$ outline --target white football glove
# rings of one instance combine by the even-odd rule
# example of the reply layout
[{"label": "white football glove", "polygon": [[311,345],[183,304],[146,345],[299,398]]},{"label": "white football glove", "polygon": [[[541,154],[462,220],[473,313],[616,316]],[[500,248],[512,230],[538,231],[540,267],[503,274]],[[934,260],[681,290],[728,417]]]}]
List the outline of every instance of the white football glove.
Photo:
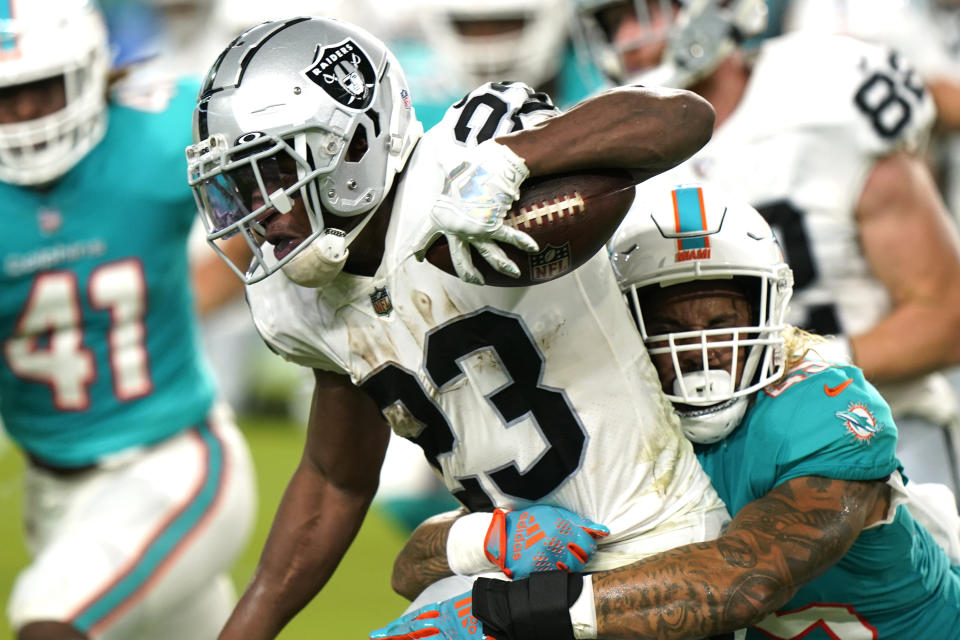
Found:
[{"label": "white football glove", "polygon": [[484,259],[497,271],[513,277],[521,275],[519,269],[494,242],[505,242],[528,252],[537,251],[539,246],[528,234],[503,225],[503,221],[513,202],[518,198],[520,185],[530,174],[525,162],[508,147],[491,139],[483,142],[470,151],[470,159],[459,164],[447,173],[442,193],[435,201],[430,212],[430,225],[414,244],[416,258],[422,261],[430,245],[442,234],[446,237],[454,269],[460,278],[470,283],[483,284],[485,280],[472,263],[469,248],[472,244]]}]

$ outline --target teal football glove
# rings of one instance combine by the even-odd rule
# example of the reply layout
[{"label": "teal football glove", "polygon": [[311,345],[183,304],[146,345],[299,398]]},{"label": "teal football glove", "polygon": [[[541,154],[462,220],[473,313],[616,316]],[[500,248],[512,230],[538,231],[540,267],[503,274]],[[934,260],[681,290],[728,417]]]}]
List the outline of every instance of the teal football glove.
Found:
[{"label": "teal football glove", "polygon": [[488,637],[483,634],[481,623],[472,614],[472,591],[468,591],[453,598],[422,607],[399,618],[388,625],[372,632],[369,637],[372,640],[418,640],[422,638],[436,638],[436,640],[483,640]]},{"label": "teal football glove", "polygon": [[532,573],[557,570],[576,572],[582,571],[589,559],[597,549],[597,540],[610,534],[606,527],[560,507],[545,505],[534,505],[529,507],[508,512],[502,509],[496,509],[485,539],[485,553],[488,559],[499,567],[504,574],[513,579],[527,578]]}]

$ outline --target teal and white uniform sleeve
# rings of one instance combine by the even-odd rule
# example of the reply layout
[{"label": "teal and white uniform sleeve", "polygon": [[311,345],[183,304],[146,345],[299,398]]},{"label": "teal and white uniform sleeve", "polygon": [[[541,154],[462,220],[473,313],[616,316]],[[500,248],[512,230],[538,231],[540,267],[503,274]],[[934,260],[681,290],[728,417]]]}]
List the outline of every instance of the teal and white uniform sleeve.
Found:
[{"label": "teal and white uniform sleeve", "polygon": [[[698,449],[698,456],[732,515],[785,481],[804,476],[816,476],[855,481],[885,480],[900,468],[895,453],[897,431],[885,401],[855,367],[807,361],[791,372],[780,385],[768,387],[758,395],[740,427],[724,441]],[[909,637],[915,640],[942,638],[945,630],[960,628],[960,579],[951,571],[946,556],[924,529],[914,521],[905,505],[898,506],[887,523],[863,531],[845,556],[824,574],[801,588],[788,603],[748,632],[748,638],[838,638],[848,640]]]},{"label": "teal and white uniform sleeve", "polygon": [[[733,514],[749,502],[763,496],[780,483],[800,476],[820,476],[848,480],[883,480],[898,468],[895,450],[897,431],[886,403],[855,367],[839,367],[820,362],[808,361],[792,372],[778,387],[770,386],[759,393],[740,426],[725,440],[715,445],[698,448],[698,456]],[[736,457],[738,464],[729,464]]]},{"label": "teal and white uniform sleeve", "polygon": [[0,278],[0,336],[4,356],[0,364],[0,416],[13,439],[30,455],[59,466],[82,466],[129,447],[153,443],[203,421],[214,397],[213,384],[199,349],[189,279],[186,242],[195,214],[195,204],[185,181],[184,147],[191,143],[191,118],[198,84],[187,81],[153,89],[149,95],[124,93],[110,106],[107,136],[74,168],[48,189],[31,189],[0,183],[0,207],[11,231],[0,240],[3,262]]}]

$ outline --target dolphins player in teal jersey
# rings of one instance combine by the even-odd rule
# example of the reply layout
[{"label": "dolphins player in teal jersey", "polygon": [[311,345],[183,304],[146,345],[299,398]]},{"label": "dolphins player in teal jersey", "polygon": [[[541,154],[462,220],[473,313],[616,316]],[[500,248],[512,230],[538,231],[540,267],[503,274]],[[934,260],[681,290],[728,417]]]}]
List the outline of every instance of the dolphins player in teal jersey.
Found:
[{"label": "dolphins player in teal jersey", "polygon": [[185,82],[138,93],[131,90],[106,98],[109,61],[107,34],[98,8],[81,0],[0,0],[0,208],[11,232],[4,234],[0,283],[0,417],[26,459],[24,496],[27,540],[32,560],[14,581],[7,612],[19,640],[214,638],[235,600],[227,571],[244,545],[253,517],[252,469],[247,447],[231,418],[215,404],[215,389],[199,350],[188,273],[186,242],[195,214],[190,191],[183,186],[183,147],[190,139],[190,116],[197,87]]},{"label": "dolphins player in teal jersey", "polygon": [[[792,274],[766,221],[751,207],[700,185],[668,188],[643,184],[639,202],[611,241],[612,262],[661,381],[700,460],[735,519],[716,541],[680,547],[628,566],[588,576],[594,599],[589,609],[573,604],[570,617],[579,638],[691,638],[748,628],[746,638],[865,640],[896,638],[940,639],[960,624],[960,577],[944,552],[911,514],[895,448],[897,431],[886,403],[856,367],[831,364],[816,357],[817,338],[784,324],[792,289]],[[521,520],[503,527],[503,535],[464,537],[448,518],[420,527],[395,566],[407,575],[393,576],[409,595],[445,574],[449,561],[477,552],[491,560],[486,572],[504,568],[496,539],[525,539]],[[584,526],[577,515],[544,504],[523,510],[555,525],[546,533],[559,541],[512,548],[513,564],[541,571],[562,566],[592,569],[584,559],[595,547],[575,529]],[[418,608],[370,637],[382,640],[405,640],[434,625],[444,630],[447,640],[481,637],[462,627],[443,627],[446,614],[464,609],[462,596]],[[473,596],[508,588],[482,577],[473,588]],[[444,597],[464,591],[464,579],[449,581]],[[414,575],[412,560],[431,570]]]}]

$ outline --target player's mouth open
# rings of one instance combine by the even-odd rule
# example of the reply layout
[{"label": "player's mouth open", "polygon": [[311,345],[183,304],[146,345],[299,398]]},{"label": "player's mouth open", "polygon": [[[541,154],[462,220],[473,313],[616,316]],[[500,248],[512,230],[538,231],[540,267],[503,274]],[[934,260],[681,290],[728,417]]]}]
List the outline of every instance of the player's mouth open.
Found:
[{"label": "player's mouth open", "polygon": [[274,247],[274,255],[277,260],[281,260],[282,259],[296,248],[302,241],[302,239],[296,238],[281,238],[271,242]]}]

